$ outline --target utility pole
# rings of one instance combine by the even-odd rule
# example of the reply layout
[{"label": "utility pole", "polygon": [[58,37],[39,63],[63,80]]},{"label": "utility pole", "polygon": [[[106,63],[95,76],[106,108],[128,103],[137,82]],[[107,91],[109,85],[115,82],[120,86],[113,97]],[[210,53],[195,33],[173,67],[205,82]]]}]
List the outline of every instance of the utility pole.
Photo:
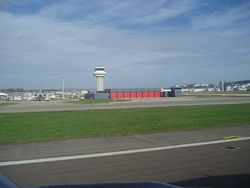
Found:
[{"label": "utility pole", "polygon": [[62,79],[62,98],[65,99],[64,90],[64,76]]}]

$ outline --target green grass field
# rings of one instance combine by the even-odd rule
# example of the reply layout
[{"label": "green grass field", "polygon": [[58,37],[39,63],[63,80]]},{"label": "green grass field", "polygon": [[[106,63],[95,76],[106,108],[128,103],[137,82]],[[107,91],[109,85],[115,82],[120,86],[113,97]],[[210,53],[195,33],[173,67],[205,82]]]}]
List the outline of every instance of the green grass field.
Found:
[{"label": "green grass field", "polygon": [[129,109],[101,110],[79,111],[44,112],[20,113],[0,113],[0,144],[10,144],[30,142],[56,140],[74,138],[97,137],[123,135],[150,133],[174,130],[187,130],[201,128],[218,127],[234,125],[250,124],[250,104],[236,104],[232,105],[219,105],[197,106],[148,108]]}]

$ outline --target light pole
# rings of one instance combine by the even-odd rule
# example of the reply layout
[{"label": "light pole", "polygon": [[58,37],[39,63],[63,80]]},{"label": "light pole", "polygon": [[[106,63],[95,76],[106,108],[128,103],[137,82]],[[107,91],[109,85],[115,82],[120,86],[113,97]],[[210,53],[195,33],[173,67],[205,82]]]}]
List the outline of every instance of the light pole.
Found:
[{"label": "light pole", "polygon": [[62,79],[62,97],[63,101],[65,98],[64,91],[65,90],[64,86],[65,88],[64,83],[64,76]]}]

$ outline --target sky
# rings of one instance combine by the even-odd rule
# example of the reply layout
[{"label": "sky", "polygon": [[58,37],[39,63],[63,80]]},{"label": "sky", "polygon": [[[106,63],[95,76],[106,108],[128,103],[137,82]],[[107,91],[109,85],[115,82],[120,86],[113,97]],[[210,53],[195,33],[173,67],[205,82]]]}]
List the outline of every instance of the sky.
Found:
[{"label": "sky", "polygon": [[199,83],[211,83],[217,85],[220,80],[231,81],[250,79],[250,0],[244,0],[102,0],[0,0],[0,88],[19,88],[34,89],[61,88],[63,79],[66,88],[95,88],[96,82],[93,74],[95,66],[104,66],[107,73],[105,80],[105,88],[134,88],[167,87],[178,84]]}]

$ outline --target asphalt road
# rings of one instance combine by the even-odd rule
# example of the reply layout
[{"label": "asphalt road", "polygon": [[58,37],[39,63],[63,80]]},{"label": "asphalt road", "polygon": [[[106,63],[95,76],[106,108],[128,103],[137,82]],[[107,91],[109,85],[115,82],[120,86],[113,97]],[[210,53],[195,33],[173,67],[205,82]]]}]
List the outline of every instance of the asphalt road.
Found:
[{"label": "asphalt road", "polygon": [[61,101],[22,101],[17,104],[11,105],[4,105],[0,106],[0,113],[17,112],[28,112],[51,111],[75,110],[111,109],[128,108],[154,107],[169,106],[197,105],[223,104],[233,104],[246,103],[250,103],[250,97],[207,97],[203,98],[193,97],[167,97],[165,98],[158,98],[138,99],[130,101],[124,102],[114,102],[102,104],[76,104],[64,103]]},{"label": "asphalt road", "polygon": [[60,184],[98,183],[99,182],[117,182],[140,181],[160,181],[188,187],[250,187],[250,140],[244,141],[238,141],[227,143],[191,147],[147,152],[92,158],[84,159],[62,161],[20,165],[8,166],[1,166],[0,170],[2,174],[10,178],[19,185],[24,187],[37,185]]}]

